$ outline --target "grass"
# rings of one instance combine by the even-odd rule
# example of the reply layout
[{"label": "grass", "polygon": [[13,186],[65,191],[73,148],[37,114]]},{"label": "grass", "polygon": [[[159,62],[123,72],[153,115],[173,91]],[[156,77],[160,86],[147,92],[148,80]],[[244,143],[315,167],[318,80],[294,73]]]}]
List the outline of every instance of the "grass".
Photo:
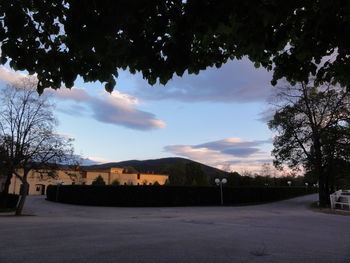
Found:
[{"label": "grass", "polygon": [[318,212],[328,214],[332,214],[341,215],[350,216],[350,210],[330,209],[332,208],[328,207],[320,207],[318,206],[318,202],[314,202],[309,205],[310,209],[316,212]]},{"label": "grass", "polygon": [[13,208],[0,208],[0,213],[4,213],[13,212],[17,209]]}]

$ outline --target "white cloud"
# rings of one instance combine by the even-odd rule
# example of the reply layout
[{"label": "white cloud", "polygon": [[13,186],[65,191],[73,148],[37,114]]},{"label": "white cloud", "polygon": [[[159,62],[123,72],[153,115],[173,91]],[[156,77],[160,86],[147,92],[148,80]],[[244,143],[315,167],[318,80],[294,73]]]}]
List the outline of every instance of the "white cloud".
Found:
[{"label": "white cloud", "polygon": [[75,136],[71,134],[63,133],[55,132],[54,134],[61,136],[68,139],[75,139]]},{"label": "white cloud", "polygon": [[119,162],[121,160],[117,160],[102,158],[100,157],[90,156],[89,157],[83,158],[82,163],[82,165],[88,165],[99,164],[115,162]]},{"label": "white cloud", "polygon": [[[131,95],[115,90],[116,91],[112,91],[111,96],[119,100],[123,101],[128,104],[138,105],[140,104],[138,99],[135,97]],[[104,92],[104,96],[107,96],[106,92],[105,94]]]}]

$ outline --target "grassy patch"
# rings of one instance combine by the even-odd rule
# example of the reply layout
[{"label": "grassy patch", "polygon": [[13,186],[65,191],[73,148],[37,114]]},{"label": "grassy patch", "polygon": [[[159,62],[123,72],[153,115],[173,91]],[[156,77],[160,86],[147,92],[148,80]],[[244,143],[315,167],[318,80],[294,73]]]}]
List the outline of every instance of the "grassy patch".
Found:
[{"label": "grassy patch", "polygon": [[0,208],[0,213],[4,213],[13,212],[15,211],[15,208]]},{"label": "grassy patch", "polygon": [[350,216],[350,210],[330,209],[332,208],[328,207],[324,207],[326,208],[320,207],[318,206],[318,202],[314,202],[309,205],[310,209],[316,212],[318,212],[328,214],[332,214],[341,215]]}]

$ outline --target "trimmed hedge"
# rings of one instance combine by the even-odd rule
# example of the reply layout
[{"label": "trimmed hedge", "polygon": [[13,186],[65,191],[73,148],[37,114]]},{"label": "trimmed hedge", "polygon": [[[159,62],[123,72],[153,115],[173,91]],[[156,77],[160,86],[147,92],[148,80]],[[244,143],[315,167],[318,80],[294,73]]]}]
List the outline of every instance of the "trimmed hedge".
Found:
[{"label": "trimmed hedge", "polygon": [[[15,208],[18,202],[19,196],[19,195],[12,194],[8,194],[7,197],[4,194],[0,193],[0,208],[4,208],[9,209]],[[7,198],[6,203],[6,207],[5,207],[4,202],[6,197]]]},{"label": "trimmed hedge", "polygon": [[[219,187],[195,187],[173,186],[110,186],[76,185],[56,186],[52,185],[47,188],[47,200],[73,204],[101,206],[191,206],[220,205],[220,191]],[[225,205],[243,204],[252,203],[268,202],[280,200],[308,194],[315,193],[317,189],[313,188],[297,187],[242,187],[238,188],[228,187],[224,187],[223,190]]]}]

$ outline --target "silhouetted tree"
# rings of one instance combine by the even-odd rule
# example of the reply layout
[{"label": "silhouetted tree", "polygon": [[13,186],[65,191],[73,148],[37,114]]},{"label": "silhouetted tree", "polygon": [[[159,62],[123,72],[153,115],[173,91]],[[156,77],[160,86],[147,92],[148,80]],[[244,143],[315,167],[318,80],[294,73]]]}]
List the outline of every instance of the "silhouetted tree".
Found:
[{"label": "silhouetted tree", "polygon": [[230,172],[227,177],[228,183],[227,181],[227,185],[232,186],[240,186],[241,184],[241,178],[242,176],[237,172]]},{"label": "silhouetted tree", "polygon": [[274,148],[272,152],[275,158],[275,165],[280,166],[285,163],[292,168],[296,168],[302,165],[307,171],[311,171],[318,177],[319,185],[319,200],[321,207],[329,203],[330,184],[335,171],[335,164],[337,160],[350,161],[350,130],[349,126],[350,114],[350,95],[349,91],[338,88],[327,83],[320,87],[310,86],[305,83],[301,83],[295,86],[288,86],[280,89],[277,98],[277,108],[273,119],[269,123],[269,127],[278,133],[274,138]]},{"label": "silhouetted tree", "polygon": [[119,186],[120,184],[119,180],[115,179],[114,179],[111,184],[113,186]]},{"label": "silhouetted tree", "polygon": [[[185,1],[181,0],[113,1],[62,0],[40,1],[25,1],[13,0],[0,2],[0,20],[1,64],[8,63],[14,70],[25,70],[38,76],[38,91],[48,87],[61,88],[62,82],[71,89],[78,75],[85,81],[99,81],[105,83],[106,90],[111,91],[115,85],[119,70],[128,70],[132,73],[139,72],[151,84],[158,82],[164,84],[175,75],[181,76],[186,72],[192,74],[213,66],[219,67],[229,59],[240,59],[246,55],[257,67],[261,66],[269,70],[274,69],[273,84],[284,76],[289,81],[307,81],[310,74],[317,76],[318,81],[335,81],[344,86],[350,86],[349,64],[350,60],[349,30],[348,23],[350,3],[342,0],[324,1],[305,0],[301,1],[271,1],[259,0],[252,2],[248,1],[200,0]],[[334,56],[321,65],[321,60],[330,55]]]},{"label": "silhouetted tree", "polygon": [[102,176],[100,175],[98,176],[93,180],[92,185],[106,185],[106,184]]},{"label": "silhouetted tree", "polygon": [[174,165],[170,165],[164,168],[161,172],[167,174],[169,174],[169,184],[172,185],[185,185],[186,181],[186,176],[185,163],[181,161],[179,161]]},{"label": "silhouetted tree", "polygon": [[195,185],[204,186],[209,184],[209,179],[202,169],[201,165],[198,163],[194,162],[190,162],[186,164],[185,168],[186,176],[186,180],[185,184],[188,185]]}]

